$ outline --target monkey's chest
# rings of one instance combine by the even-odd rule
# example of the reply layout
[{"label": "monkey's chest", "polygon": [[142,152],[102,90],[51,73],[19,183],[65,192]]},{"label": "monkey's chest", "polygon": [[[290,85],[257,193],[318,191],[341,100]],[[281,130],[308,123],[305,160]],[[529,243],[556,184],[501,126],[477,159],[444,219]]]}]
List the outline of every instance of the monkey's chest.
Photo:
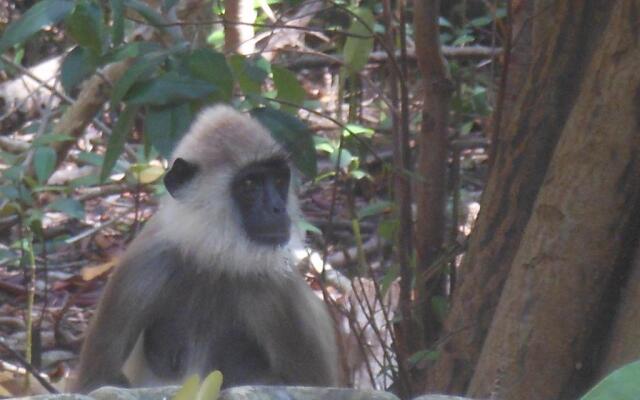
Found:
[{"label": "monkey's chest", "polygon": [[253,383],[268,383],[270,367],[266,351],[256,336],[245,323],[242,317],[243,311],[238,308],[232,295],[211,297],[209,292],[207,301],[202,300],[202,294],[189,299],[186,303],[165,305],[163,315],[156,316],[144,332],[144,355],[148,366],[152,373],[162,381],[177,382],[190,375],[196,373],[203,377],[213,370],[219,370],[223,372],[225,386]]}]

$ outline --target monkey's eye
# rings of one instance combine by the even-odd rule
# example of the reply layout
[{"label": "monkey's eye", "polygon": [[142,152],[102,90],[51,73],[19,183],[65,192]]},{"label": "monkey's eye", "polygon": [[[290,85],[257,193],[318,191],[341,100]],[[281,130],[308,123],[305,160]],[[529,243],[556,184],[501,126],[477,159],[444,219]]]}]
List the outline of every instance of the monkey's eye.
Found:
[{"label": "monkey's eye", "polygon": [[277,177],[275,180],[275,184],[280,187],[282,187],[286,185],[286,182],[284,178],[282,177]]},{"label": "monkey's eye", "polygon": [[257,183],[255,179],[251,178],[246,178],[242,181],[242,185],[244,189],[249,190],[254,189]]}]

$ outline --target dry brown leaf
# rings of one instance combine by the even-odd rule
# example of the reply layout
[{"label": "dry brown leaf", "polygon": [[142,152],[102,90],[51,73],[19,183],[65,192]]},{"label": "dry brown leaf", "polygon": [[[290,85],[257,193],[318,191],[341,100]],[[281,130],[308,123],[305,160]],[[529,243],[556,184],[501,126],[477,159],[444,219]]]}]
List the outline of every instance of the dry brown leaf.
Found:
[{"label": "dry brown leaf", "polygon": [[104,274],[109,271],[115,266],[117,262],[117,258],[113,257],[110,261],[96,265],[89,266],[82,268],[81,273],[82,279],[85,281],[89,281],[94,279]]},{"label": "dry brown leaf", "polygon": [[115,242],[114,238],[111,236],[105,235],[101,233],[99,233],[95,235],[93,240],[94,242],[100,249],[105,250],[113,246]]},{"label": "dry brown leaf", "polygon": [[12,397],[12,393],[11,393],[0,384],[0,396],[5,397]]}]

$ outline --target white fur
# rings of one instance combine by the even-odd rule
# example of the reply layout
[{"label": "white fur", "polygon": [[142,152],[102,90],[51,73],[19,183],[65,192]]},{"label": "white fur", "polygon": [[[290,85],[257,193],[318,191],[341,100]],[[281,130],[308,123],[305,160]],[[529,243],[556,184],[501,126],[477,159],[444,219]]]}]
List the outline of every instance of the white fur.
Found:
[{"label": "white fur", "polygon": [[[174,243],[188,257],[194,257],[197,265],[201,268],[216,268],[214,272],[223,272],[243,275],[257,273],[287,273],[293,270],[293,259],[289,244],[293,241],[299,241],[299,234],[295,226],[297,210],[296,196],[290,187],[288,197],[288,209],[292,222],[292,239],[285,246],[272,246],[260,245],[250,242],[240,224],[240,217],[230,195],[233,176],[237,168],[262,159],[268,159],[281,149],[263,128],[250,118],[226,107],[214,107],[203,112],[189,132],[177,147],[174,157],[182,157],[187,160],[194,161],[200,165],[209,165],[209,160],[195,160],[191,157],[193,148],[200,144],[193,138],[205,135],[215,135],[217,126],[210,121],[228,117],[235,123],[239,132],[254,135],[259,146],[249,149],[237,149],[238,154],[233,154],[233,158],[245,165],[226,166],[212,170],[203,170],[184,190],[177,200],[169,195],[163,199],[158,215],[162,227],[159,231],[164,240]],[[210,154],[208,150],[199,148],[197,154]],[[228,144],[227,150],[236,150],[233,145]]]}]

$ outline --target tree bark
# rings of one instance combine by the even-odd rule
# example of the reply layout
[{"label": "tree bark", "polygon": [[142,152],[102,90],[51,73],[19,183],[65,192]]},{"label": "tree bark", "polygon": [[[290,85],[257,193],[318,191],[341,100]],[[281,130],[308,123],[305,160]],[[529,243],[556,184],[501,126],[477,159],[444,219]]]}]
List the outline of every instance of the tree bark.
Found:
[{"label": "tree bark", "polygon": [[[505,400],[573,399],[592,383],[585,380],[595,368],[591,340],[601,316],[607,285],[614,276],[618,255],[626,252],[625,240],[639,222],[637,209],[640,199],[640,119],[640,75],[637,70],[640,63],[640,0],[618,0],[607,4],[613,10],[609,19],[600,22],[606,27],[587,68],[574,106],[566,122],[518,249],[467,394],[481,398],[492,395]],[[588,14],[593,15],[593,4],[587,4]]]},{"label": "tree bark", "polygon": [[[110,64],[103,68],[100,74],[96,74],[85,82],[82,90],[78,96],[75,103],[68,108],[53,129],[53,134],[65,134],[77,138],[84,134],[85,129],[108,99],[110,95],[112,85],[121,78],[133,62],[132,58],[115,63]],[[76,142],[70,141],[57,142],[52,145],[57,154],[57,163],[56,168],[63,162],[67,154]]]},{"label": "tree bark", "polygon": [[510,118],[514,113],[514,108],[517,104],[517,100],[527,80],[529,70],[532,63],[533,50],[532,39],[532,30],[534,10],[534,2],[529,0],[511,0],[508,5],[510,19],[507,31],[508,37],[504,44],[503,61],[497,105],[493,118],[492,144],[490,148],[490,160],[494,159],[496,147],[499,138],[508,125]]},{"label": "tree bark", "polygon": [[254,52],[254,43],[252,39],[254,36],[254,28],[251,24],[255,22],[256,14],[253,0],[225,0],[224,30],[225,38],[225,52],[230,53],[235,52],[246,55],[250,54]]},{"label": "tree bark", "polygon": [[[521,240],[523,231],[530,217],[531,209],[547,169],[552,151],[559,137],[578,92],[584,73],[586,63],[609,11],[610,2],[604,0],[585,2],[577,1],[553,2],[533,22],[533,30],[539,22],[551,29],[540,41],[534,43],[532,64],[526,82],[507,122],[506,127],[497,139],[495,156],[482,200],[481,212],[469,242],[469,248],[459,269],[459,281],[443,331],[439,358],[429,369],[428,390],[461,394],[465,392],[472,375],[496,308],[504,283]],[[553,23],[547,24],[549,17]]]},{"label": "tree bark", "polygon": [[431,306],[431,297],[445,295],[444,286],[444,273],[430,274],[430,268],[440,253],[443,244],[445,225],[446,177],[448,152],[447,128],[448,124],[449,103],[452,89],[446,64],[440,47],[438,17],[440,6],[440,0],[414,0],[414,17],[416,54],[424,88],[421,130],[418,140],[417,173],[419,178],[415,180],[415,187],[417,211],[415,229],[417,261],[418,311],[423,324],[423,341],[428,346],[436,341],[441,328],[438,316]]},{"label": "tree bark", "polygon": [[601,379],[610,373],[626,364],[640,359],[640,306],[640,262],[640,245],[636,244],[637,249],[627,283],[621,294],[621,301],[618,307],[614,323],[609,336],[607,349],[600,369],[598,378]]}]

